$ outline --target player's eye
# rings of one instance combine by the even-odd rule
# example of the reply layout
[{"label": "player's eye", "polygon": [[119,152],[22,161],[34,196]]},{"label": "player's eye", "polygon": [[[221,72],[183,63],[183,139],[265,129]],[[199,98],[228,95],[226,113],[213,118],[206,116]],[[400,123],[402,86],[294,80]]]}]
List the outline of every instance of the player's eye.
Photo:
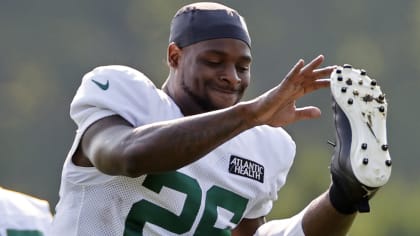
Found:
[{"label": "player's eye", "polygon": [[237,66],[237,70],[240,72],[245,72],[249,71],[249,68],[251,67],[247,66]]},{"label": "player's eye", "polygon": [[222,61],[220,60],[211,59],[207,59],[203,61],[206,62],[204,63],[210,66],[218,66],[222,64]]}]

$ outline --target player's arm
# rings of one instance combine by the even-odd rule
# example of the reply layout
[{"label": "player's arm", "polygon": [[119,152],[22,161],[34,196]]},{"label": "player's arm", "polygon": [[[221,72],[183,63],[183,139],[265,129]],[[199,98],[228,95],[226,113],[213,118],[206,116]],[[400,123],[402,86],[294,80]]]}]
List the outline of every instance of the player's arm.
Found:
[{"label": "player's arm", "polygon": [[238,224],[236,228],[231,231],[231,235],[234,236],[242,236],[253,235],[260,226],[265,223],[265,217],[258,217],[260,218],[252,219],[244,219]]},{"label": "player's arm", "polygon": [[[239,105],[225,110],[220,110],[199,115],[191,116],[173,120],[146,125],[138,127],[134,127],[121,117],[116,115],[104,118],[93,123],[85,132],[82,138],[80,148],[76,155],[80,155],[88,158],[96,168],[107,174],[137,177],[144,174],[175,170],[195,161],[209,152],[219,145],[252,126],[246,120],[246,113],[244,105]],[[77,160],[84,157],[76,157]]]},{"label": "player's arm", "polygon": [[277,220],[275,219],[267,222],[259,226],[256,230],[255,234],[249,234],[247,235],[264,236],[284,236],[288,235],[299,236],[337,236],[346,235],[354,220],[357,213],[349,214],[344,214],[340,213],[334,208],[329,199],[328,192],[321,195],[310,203],[303,211],[290,218]]},{"label": "player's arm", "polygon": [[327,192],[323,194],[311,202],[306,210],[302,220],[302,225],[305,235],[320,235],[324,236],[333,235],[346,235],[350,228],[357,214],[356,213],[350,214],[344,214],[340,213],[335,209],[331,203]]},{"label": "player's arm", "polygon": [[96,122],[86,130],[81,142],[81,147],[76,154],[75,162],[86,157],[101,171],[107,174],[135,177],[148,173],[152,173],[173,170],[177,169],[197,160],[224,142],[244,131],[255,126],[264,124],[279,127],[303,119],[315,118],[320,115],[319,109],[313,107],[295,108],[295,101],[307,93],[329,85],[329,81],[321,80],[329,75],[333,71],[331,67],[316,69],[323,62],[323,57],[319,56],[305,66],[303,60],[299,61],[279,85],[253,100],[239,103],[233,107],[169,121],[151,124],[138,127],[133,127],[121,117],[116,116],[105,118]]}]

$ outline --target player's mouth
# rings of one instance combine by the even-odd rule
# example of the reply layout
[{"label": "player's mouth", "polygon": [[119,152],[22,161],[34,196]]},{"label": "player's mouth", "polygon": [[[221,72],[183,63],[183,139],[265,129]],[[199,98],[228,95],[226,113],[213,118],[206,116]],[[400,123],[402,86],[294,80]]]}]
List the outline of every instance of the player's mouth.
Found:
[{"label": "player's mouth", "polygon": [[214,98],[218,101],[220,101],[217,103],[224,104],[223,107],[226,107],[234,104],[237,103],[241,96],[241,92],[239,89],[235,89],[222,87],[213,87],[212,89]]},{"label": "player's mouth", "polygon": [[212,89],[213,90],[217,92],[222,93],[228,95],[238,95],[240,93],[240,89],[230,88],[232,87],[227,87],[213,86]]}]

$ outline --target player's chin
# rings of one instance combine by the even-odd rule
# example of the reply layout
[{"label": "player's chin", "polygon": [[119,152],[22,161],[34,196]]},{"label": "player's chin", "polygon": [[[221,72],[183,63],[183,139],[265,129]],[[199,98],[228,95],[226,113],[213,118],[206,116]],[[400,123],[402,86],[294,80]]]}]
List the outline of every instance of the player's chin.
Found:
[{"label": "player's chin", "polygon": [[220,95],[215,97],[214,96],[212,100],[213,102],[213,106],[217,108],[218,109],[222,109],[230,107],[234,105],[239,102],[240,98],[240,97],[236,95],[229,94],[227,95]]}]

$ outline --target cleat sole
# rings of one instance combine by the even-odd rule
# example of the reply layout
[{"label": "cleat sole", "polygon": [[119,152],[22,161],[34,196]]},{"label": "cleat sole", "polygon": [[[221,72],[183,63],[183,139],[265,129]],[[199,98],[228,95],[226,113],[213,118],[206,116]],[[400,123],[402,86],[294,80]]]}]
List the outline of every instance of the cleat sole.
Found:
[{"label": "cleat sole", "polygon": [[331,81],[330,85],[332,94],[336,102],[345,114],[349,121],[352,133],[352,140],[350,152],[350,161],[352,170],[354,175],[359,182],[365,186],[374,188],[382,186],[387,183],[391,174],[391,159],[388,147],[386,128],[387,102],[376,80],[370,78],[364,70],[355,69],[346,65],[345,67],[338,67],[331,75]]}]

